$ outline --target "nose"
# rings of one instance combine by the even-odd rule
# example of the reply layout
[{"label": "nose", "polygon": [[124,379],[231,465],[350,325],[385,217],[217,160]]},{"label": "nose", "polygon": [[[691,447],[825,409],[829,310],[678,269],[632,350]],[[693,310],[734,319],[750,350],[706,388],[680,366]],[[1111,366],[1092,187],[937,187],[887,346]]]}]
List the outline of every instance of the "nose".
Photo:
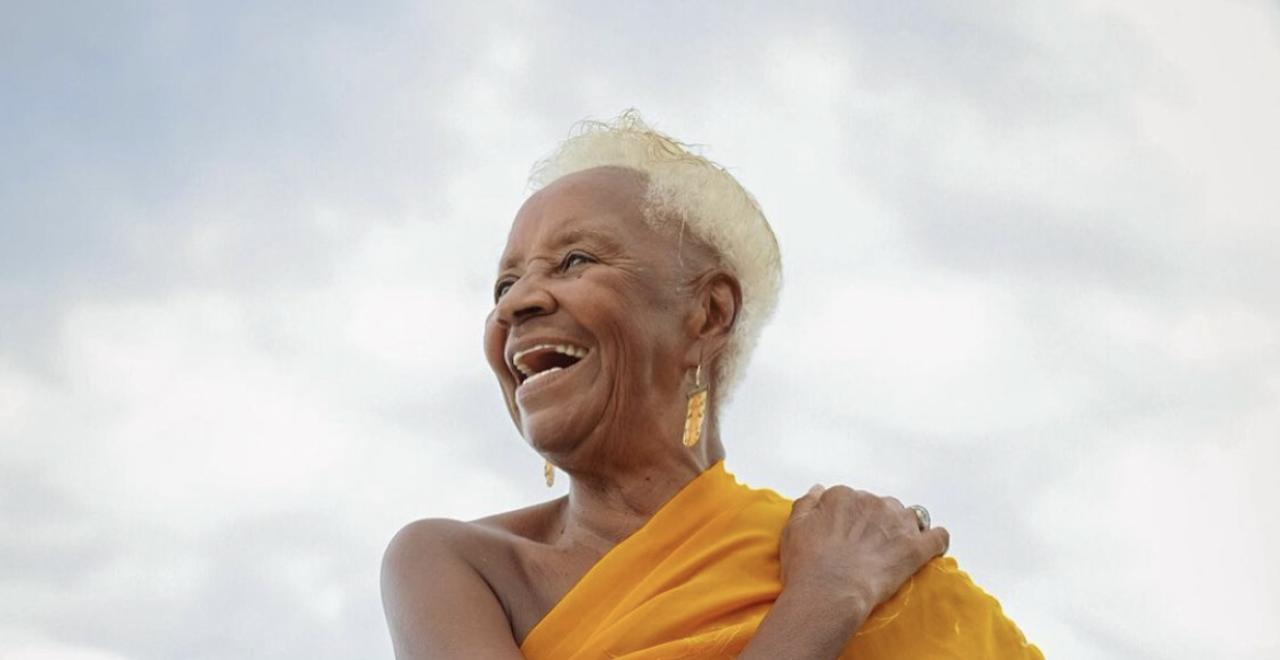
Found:
[{"label": "nose", "polygon": [[499,300],[497,306],[498,317],[504,323],[510,326],[516,325],[532,317],[546,315],[555,311],[556,300],[547,289],[540,275],[535,273],[528,273],[513,283],[507,291]]}]

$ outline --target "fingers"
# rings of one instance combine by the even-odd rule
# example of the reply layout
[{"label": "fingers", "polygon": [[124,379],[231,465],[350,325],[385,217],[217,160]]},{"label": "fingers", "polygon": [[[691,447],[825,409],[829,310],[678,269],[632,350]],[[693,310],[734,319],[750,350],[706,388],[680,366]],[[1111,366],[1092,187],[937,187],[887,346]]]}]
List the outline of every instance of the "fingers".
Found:
[{"label": "fingers", "polygon": [[948,551],[950,538],[949,533],[944,527],[933,527],[921,533],[925,540],[932,557],[944,555]]},{"label": "fingers", "polygon": [[893,512],[905,528],[919,530],[919,521],[914,511],[904,505],[901,501],[894,497],[890,496],[884,496],[881,499],[889,510]]},{"label": "fingers", "polygon": [[823,499],[826,499],[834,497],[846,497],[855,495],[859,492],[844,484],[837,484],[829,488],[826,488],[822,495]]},{"label": "fingers", "polygon": [[920,531],[920,521],[915,511],[903,505],[901,501],[891,496],[878,496],[840,484],[827,488],[815,483],[805,494],[793,502],[792,518],[808,515],[824,501],[831,501],[828,505],[835,503],[833,511],[843,511],[842,506],[849,506],[856,502],[861,502],[864,506],[878,501],[881,511],[900,521],[904,529],[919,530],[919,534],[920,546],[929,558],[943,555],[948,551],[950,540],[949,533],[944,527],[934,527]]},{"label": "fingers", "polygon": [[806,494],[797,499],[793,502],[792,517],[807,515],[810,512],[816,507],[825,489],[819,484],[814,484]]}]

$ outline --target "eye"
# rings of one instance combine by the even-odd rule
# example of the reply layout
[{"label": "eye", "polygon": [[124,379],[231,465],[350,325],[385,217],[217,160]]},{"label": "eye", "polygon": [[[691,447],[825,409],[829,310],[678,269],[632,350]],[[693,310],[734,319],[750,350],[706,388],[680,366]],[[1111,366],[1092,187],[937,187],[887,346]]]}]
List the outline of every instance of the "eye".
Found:
[{"label": "eye", "polygon": [[495,285],[494,292],[494,298],[495,304],[504,295],[508,292],[515,282],[510,279],[505,279],[500,281]]},{"label": "eye", "polygon": [[577,266],[595,262],[594,258],[582,252],[574,251],[567,254],[561,262],[561,268],[566,271]]}]

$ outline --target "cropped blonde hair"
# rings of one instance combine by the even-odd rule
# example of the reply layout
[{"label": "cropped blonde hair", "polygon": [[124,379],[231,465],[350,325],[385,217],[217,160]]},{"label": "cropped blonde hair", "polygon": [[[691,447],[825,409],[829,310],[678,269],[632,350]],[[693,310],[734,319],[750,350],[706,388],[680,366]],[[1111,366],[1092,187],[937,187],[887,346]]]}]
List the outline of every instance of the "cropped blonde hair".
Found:
[{"label": "cropped blonde hair", "polygon": [[647,175],[646,220],[658,229],[669,229],[668,224],[680,220],[680,228],[711,248],[723,266],[738,279],[742,290],[742,303],[725,350],[711,375],[713,397],[721,402],[738,383],[763,326],[775,309],[781,284],[781,260],[776,237],[755,199],[721,166],[692,152],[690,147],[648,127],[635,109],[629,109],[610,121],[585,120],[578,123],[553,154],[535,164],[528,182],[534,191],[566,175],[598,167],[615,166],[639,171]]}]

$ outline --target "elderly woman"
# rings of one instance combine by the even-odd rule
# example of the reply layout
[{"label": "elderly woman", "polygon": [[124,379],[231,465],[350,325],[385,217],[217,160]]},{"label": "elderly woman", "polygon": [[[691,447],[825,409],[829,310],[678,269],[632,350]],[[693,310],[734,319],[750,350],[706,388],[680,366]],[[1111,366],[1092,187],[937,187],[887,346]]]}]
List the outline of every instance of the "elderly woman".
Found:
[{"label": "elderly woman", "polygon": [[397,658],[665,659],[670,658],[1042,658],[999,607],[945,556],[948,532],[929,525],[925,510],[844,486],[815,487],[796,500],[740,483],[728,469],[717,417],[778,297],[781,261],[773,233],[752,197],[728,173],[627,113],[610,123],[588,123],[535,169],[533,183],[540,188],[517,212],[499,267],[483,345],[511,417],[526,441],[545,458],[548,486],[557,467],[570,478],[567,496],[469,522],[430,518],[407,525],[391,542],[383,566],[384,602]]}]

